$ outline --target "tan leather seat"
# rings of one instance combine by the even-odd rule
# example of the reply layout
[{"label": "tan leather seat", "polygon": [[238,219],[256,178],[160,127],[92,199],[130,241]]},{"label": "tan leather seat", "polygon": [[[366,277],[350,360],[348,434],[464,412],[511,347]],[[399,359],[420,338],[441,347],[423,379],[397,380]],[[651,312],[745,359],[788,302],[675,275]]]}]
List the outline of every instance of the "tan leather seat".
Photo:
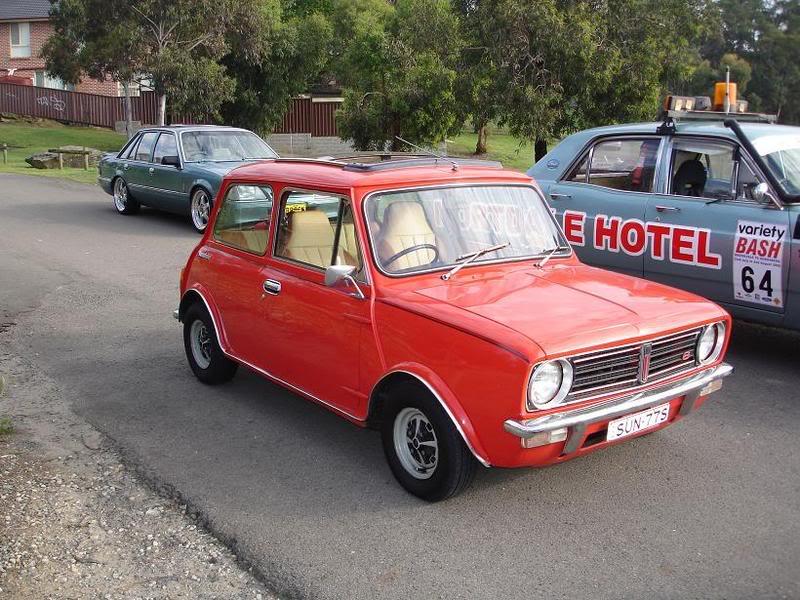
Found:
[{"label": "tan leather seat", "polygon": [[340,234],[339,255],[340,263],[356,266],[360,264],[358,245],[354,223],[350,222],[343,222]]},{"label": "tan leather seat", "polygon": [[385,267],[392,271],[428,265],[436,256],[434,251],[430,249],[420,249],[409,253],[390,263],[385,262],[402,250],[423,244],[436,245],[436,237],[429,224],[423,209],[419,203],[407,201],[399,201],[391,204],[387,207],[379,236],[378,253]]},{"label": "tan leather seat", "polygon": [[281,255],[297,261],[325,268],[330,266],[334,242],[334,231],[325,213],[317,210],[290,213],[288,229]]}]

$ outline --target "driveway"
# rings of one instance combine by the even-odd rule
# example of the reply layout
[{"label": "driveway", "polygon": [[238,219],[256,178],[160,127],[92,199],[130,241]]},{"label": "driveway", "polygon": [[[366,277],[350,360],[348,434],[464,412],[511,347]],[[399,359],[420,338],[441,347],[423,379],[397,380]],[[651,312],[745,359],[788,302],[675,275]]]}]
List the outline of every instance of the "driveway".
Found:
[{"label": "driveway", "polygon": [[[34,177],[0,175],[0,326],[22,327],[25,343],[13,351],[26,354],[55,379],[73,409],[113,439],[126,459],[156,486],[181,497],[204,516],[209,528],[255,568],[267,583],[284,596],[311,598],[728,598],[800,597],[800,335],[737,323],[729,358],[737,371],[700,411],[670,429],[559,466],[538,470],[480,470],[472,489],[451,501],[429,506],[399,488],[385,463],[377,433],[360,429],[242,368],[231,384],[211,389],[193,378],[183,354],[180,326],[170,316],[177,303],[178,271],[198,238],[186,220],[148,210],[128,218],[115,213],[110,197],[94,187]],[[262,343],[282,345],[286,340],[266,338]]]}]

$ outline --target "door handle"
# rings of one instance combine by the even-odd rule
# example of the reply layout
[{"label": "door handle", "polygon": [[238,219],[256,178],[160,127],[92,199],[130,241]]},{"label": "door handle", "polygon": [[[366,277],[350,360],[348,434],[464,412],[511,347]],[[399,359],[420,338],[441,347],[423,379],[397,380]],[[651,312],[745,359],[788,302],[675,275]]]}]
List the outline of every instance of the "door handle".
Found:
[{"label": "door handle", "polygon": [[280,293],[281,289],[281,282],[271,279],[264,280],[263,287],[264,292],[271,295],[276,295]]},{"label": "door handle", "polygon": [[550,192],[549,194],[550,198],[554,200],[561,199],[571,199],[573,195],[562,193],[554,192]]},{"label": "door handle", "polygon": [[682,210],[678,207],[669,206],[661,205],[656,205],[655,208],[658,212],[679,212]]},{"label": "door handle", "polygon": [[152,167],[151,166],[148,170],[150,175],[153,175],[155,171],[156,170]]}]

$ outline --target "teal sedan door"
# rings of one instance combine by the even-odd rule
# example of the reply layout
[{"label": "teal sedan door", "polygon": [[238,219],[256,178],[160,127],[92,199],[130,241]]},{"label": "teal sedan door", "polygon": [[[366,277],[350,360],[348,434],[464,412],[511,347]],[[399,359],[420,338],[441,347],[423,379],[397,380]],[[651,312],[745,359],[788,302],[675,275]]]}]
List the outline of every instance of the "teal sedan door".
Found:
[{"label": "teal sedan door", "polygon": [[188,214],[189,206],[189,199],[180,164],[163,164],[164,157],[171,157],[180,161],[175,133],[167,132],[161,132],[155,145],[151,164],[148,169],[150,205],[168,211],[183,214]]},{"label": "teal sedan door", "polygon": [[150,189],[151,179],[149,170],[151,165],[152,152],[159,134],[157,131],[152,131],[143,133],[131,157],[126,160],[123,166],[124,172],[123,176],[135,198],[141,203],[149,205],[151,200]]},{"label": "teal sedan door", "polygon": [[645,258],[645,277],[687,290],[736,309],[737,314],[780,325],[786,301],[790,256],[789,211],[779,209],[771,203],[757,203],[752,196],[752,189],[763,180],[738,144],[728,140],[685,136],[677,136],[670,140],[664,156],[664,192],[653,195],[648,202],[646,216],[647,228],[651,238],[651,247]]},{"label": "teal sedan door", "polygon": [[643,276],[646,233],[643,226],[647,202],[653,191],[656,164],[661,138],[656,136],[626,136],[622,137],[605,137],[595,140],[566,174],[545,189],[549,202],[562,224],[566,236],[584,262],[637,276]]}]

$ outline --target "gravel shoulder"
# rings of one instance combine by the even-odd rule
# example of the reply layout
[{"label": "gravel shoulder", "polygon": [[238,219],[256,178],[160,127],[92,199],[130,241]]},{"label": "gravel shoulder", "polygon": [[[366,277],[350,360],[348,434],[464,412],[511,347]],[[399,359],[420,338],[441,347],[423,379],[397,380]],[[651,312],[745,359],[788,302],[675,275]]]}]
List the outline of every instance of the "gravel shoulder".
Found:
[{"label": "gravel shoulder", "polygon": [[0,334],[0,373],[6,388],[0,395],[0,418],[9,416],[14,426],[14,433],[0,435],[0,599],[91,598],[222,598],[261,599],[274,598],[225,546],[204,530],[183,504],[155,493],[124,465],[107,439],[73,413],[57,386],[33,364],[16,355],[13,327]]}]

